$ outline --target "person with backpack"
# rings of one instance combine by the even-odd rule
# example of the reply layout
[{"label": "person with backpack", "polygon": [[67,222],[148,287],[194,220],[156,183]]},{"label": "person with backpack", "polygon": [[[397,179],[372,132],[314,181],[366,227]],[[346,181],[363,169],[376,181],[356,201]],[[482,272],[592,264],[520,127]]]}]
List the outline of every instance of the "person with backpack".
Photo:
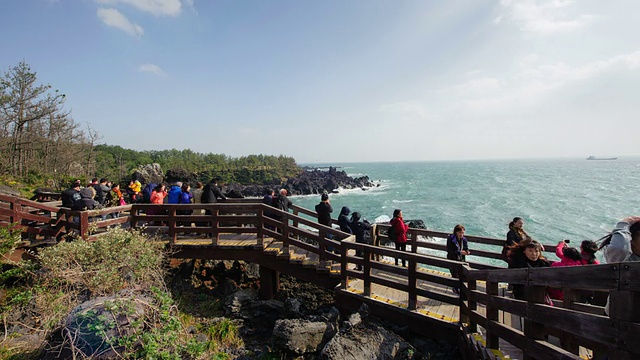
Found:
[{"label": "person with backpack", "polygon": [[[350,226],[356,238],[356,243],[365,244],[371,244],[371,225],[366,219],[362,219],[361,214],[357,211],[352,213],[351,219]],[[356,256],[363,257],[364,253],[361,251],[356,251]],[[362,266],[358,265],[355,269],[359,271],[362,270]]]},{"label": "person with backpack", "polygon": [[[447,251],[447,259],[452,260],[461,261],[465,261],[465,256],[470,254],[466,237],[464,237],[465,229],[464,225],[458,224],[453,228],[453,233],[448,236],[446,245]],[[458,271],[452,268],[450,270],[452,278],[459,278],[459,274]],[[459,294],[460,292],[458,287],[454,287],[453,290],[454,293]]]},{"label": "person with backpack", "polygon": [[[402,211],[401,209],[395,209],[393,213],[393,217],[390,222],[391,226],[389,230],[389,237],[395,244],[395,249],[401,251],[406,251],[407,236],[408,226],[404,223]],[[402,258],[402,267],[406,266],[406,260]],[[395,265],[398,266],[398,258],[395,258]]]},{"label": "person with backpack", "polygon": [[139,180],[131,179],[129,184],[128,187],[127,192],[129,195],[131,204],[132,203],[137,203],[141,201],[141,197],[140,195],[142,186]]},{"label": "person with backpack", "polygon": [[156,188],[157,184],[152,182],[150,182],[143,187],[141,198],[141,203],[151,203],[151,195],[154,189]]}]

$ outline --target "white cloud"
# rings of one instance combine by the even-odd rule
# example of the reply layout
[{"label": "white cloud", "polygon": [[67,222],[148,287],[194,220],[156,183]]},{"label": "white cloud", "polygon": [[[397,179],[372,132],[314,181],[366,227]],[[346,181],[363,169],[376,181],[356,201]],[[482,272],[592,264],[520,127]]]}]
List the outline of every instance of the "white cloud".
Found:
[{"label": "white cloud", "polygon": [[131,22],[121,13],[115,9],[99,8],[97,12],[97,16],[107,25],[124,31],[128,34],[135,37],[140,38],[144,32],[143,28],[138,25]]},{"label": "white cloud", "polygon": [[538,0],[502,0],[501,3],[505,10],[505,14],[500,14],[493,22],[500,23],[506,21],[514,23],[524,32],[533,34],[550,35],[558,33],[577,31],[586,27],[593,23],[596,17],[594,15],[584,14],[575,15],[569,14],[570,9],[568,9],[575,1],[563,0],[540,1]]},{"label": "white cloud", "polygon": [[140,66],[138,70],[141,72],[147,72],[152,73],[157,75],[161,75],[165,73],[164,72],[158,65],[148,63]]},{"label": "white cloud", "polygon": [[445,101],[449,103],[449,110],[459,114],[465,114],[471,117],[498,113],[505,114],[513,113],[518,109],[538,103],[555,95],[563,88],[613,73],[633,71],[640,69],[640,50],[631,53],[618,55],[604,60],[595,61],[579,66],[572,66],[562,62],[543,62],[538,55],[528,56],[519,63],[519,67],[515,73],[511,74],[506,73],[501,80],[486,77],[474,79],[439,90],[438,93],[445,96]]},{"label": "white cloud", "polygon": [[[95,0],[101,4],[107,4],[111,5],[124,4],[132,6],[144,12],[150,13],[156,16],[176,16],[180,14],[182,10],[182,2],[179,0]],[[193,6],[192,0],[185,0],[185,3],[189,6]]]}]

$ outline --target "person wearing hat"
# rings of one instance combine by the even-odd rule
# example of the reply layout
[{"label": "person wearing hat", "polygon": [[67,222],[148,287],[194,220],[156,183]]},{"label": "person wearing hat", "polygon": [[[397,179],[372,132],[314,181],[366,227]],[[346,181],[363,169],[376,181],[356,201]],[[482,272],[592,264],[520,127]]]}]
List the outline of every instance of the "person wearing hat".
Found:
[{"label": "person wearing hat", "polygon": [[91,187],[86,187],[88,188],[83,188],[80,192],[81,199],[75,202],[72,208],[72,210],[82,211],[87,210],[93,210],[98,206],[96,202],[93,198],[94,192]]},{"label": "person wearing hat", "polygon": [[318,216],[318,222],[323,225],[330,227],[332,226],[331,214],[333,210],[329,200],[329,196],[326,192],[321,195],[321,202],[315,206],[315,210]]}]

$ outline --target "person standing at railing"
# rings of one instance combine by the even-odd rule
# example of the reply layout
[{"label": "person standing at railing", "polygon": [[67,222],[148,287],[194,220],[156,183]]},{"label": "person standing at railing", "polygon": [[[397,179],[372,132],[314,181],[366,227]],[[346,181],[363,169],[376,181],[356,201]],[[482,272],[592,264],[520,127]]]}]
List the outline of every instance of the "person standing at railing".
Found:
[{"label": "person standing at railing", "polygon": [[[603,254],[605,262],[609,263],[624,262],[636,262],[640,261],[640,217],[639,216],[628,217],[617,223],[616,227],[608,238],[606,239],[601,248],[604,248]],[[609,315],[610,298],[607,298],[607,302],[605,306],[605,312]]]},{"label": "person standing at railing", "polygon": [[[470,254],[466,237],[464,237],[465,232],[465,228],[462,224],[458,224],[453,228],[453,233],[448,236],[446,245],[447,249],[447,259],[452,260],[461,261],[465,261],[465,256]],[[453,278],[459,278],[459,274],[458,271],[452,268],[450,271]],[[459,287],[455,287],[452,289],[454,293],[459,294]]]},{"label": "person standing at railing", "polygon": [[[640,261],[640,255],[636,255],[635,254],[632,248],[632,242],[634,239],[634,231],[640,231],[640,217],[636,216],[628,217],[617,223],[615,228],[607,239],[603,243],[601,247],[603,250],[603,255],[605,262],[612,263],[626,261]],[[640,251],[636,253],[640,254]]]},{"label": "person standing at railing", "polygon": [[[583,265],[583,257],[579,250],[573,247],[568,246],[570,240],[562,240],[557,244],[556,249],[556,255],[561,261],[552,262],[551,267],[579,266]],[[558,288],[549,288],[548,291],[549,296],[553,299],[560,300],[564,300],[564,295],[562,290]]]},{"label": "person standing at railing", "polygon": [[69,189],[65,190],[61,193],[62,207],[71,209],[73,207],[74,203],[81,199],[80,191],[81,191],[81,180],[76,180]]},{"label": "person standing at railing", "polygon": [[[393,217],[390,222],[391,227],[388,231],[394,233],[390,235],[390,238],[394,239],[395,249],[401,251],[406,251],[408,225],[404,223],[402,211],[401,209],[395,209],[393,213]],[[402,267],[406,266],[405,259],[402,259]],[[395,260],[395,265],[398,266],[398,257]]]},{"label": "person standing at railing", "polygon": [[315,206],[315,210],[318,216],[318,222],[323,225],[330,227],[332,226],[331,215],[333,211],[332,207],[329,200],[329,196],[326,192],[321,195],[321,202]]},{"label": "person standing at railing", "polygon": [[[350,227],[352,231],[355,236],[356,243],[365,244],[371,244],[371,224],[365,219],[363,219],[360,213],[356,211],[352,213]],[[356,256],[363,257],[364,251],[356,251]],[[358,271],[362,270],[362,266],[360,265],[356,266],[356,268]]]},{"label": "person standing at railing", "polygon": [[[151,194],[150,200],[151,204],[161,205],[164,203],[164,199],[168,193],[166,189],[164,184],[158,184]],[[147,214],[152,215],[164,215],[163,210],[150,208],[147,212]],[[159,225],[160,222],[155,221],[151,223],[154,225]]]},{"label": "person standing at railing", "polygon": [[509,261],[507,254],[510,248],[524,240],[531,240],[531,238],[526,232],[523,227],[524,223],[523,219],[519,217],[515,217],[509,224],[509,230],[506,236],[506,241],[502,253],[504,260],[508,262],[509,267],[512,267]]},{"label": "person standing at railing", "polygon": [[[196,182],[195,188],[192,192],[193,196],[193,200],[194,204],[201,204],[202,202],[201,200],[203,192],[203,186],[202,182],[198,181],[199,182]],[[197,209],[193,211],[194,216],[195,215],[204,215],[205,213],[204,209]],[[206,224],[207,223],[200,222],[196,222],[196,226],[205,226]]]},{"label": "person standing at railing", "polygon": [[[549,267],[550,263],[542,254],[543,249],[541,244],[535,240],[527,239],[509,248],[509,254],[512,268],[528,268]],[[525,285],[517,284],[512,285],[513,290],[513,294],[516,299],[524,300],[525,294]],[[550,299],[546,299],[546,304],[551,304]]]},{"label": "person standing at railing", "polygon": [[180,198],[182,193],[182,189],[183,183],[179,181],[178,181],[173,185],[171,185],[168,191],[167,199],[167,203],[170,204],[179,204],[180,202]]},{"label": "person standing at railing", "polygon": [[347,206],[343,206],[341,210],[340,214],[338,218],[338,222],[340,229],[340,231],[344,232],[348,234],[353,234],[353,232],[350,226],[350,222],[349,217],[351,211]]},{"label": "person standing at railing", "polygon": [[[189,204],[192,202],[193,196],[190,190],[190,186],[187,182],[181,185],[181,193],[179,194],[178,203],[181,204]],[[176,214],[179,215],[191,215],[193,211],[191,210],[178,210]],[[179,226],[191,226],[191,222],[179,222]]]}]

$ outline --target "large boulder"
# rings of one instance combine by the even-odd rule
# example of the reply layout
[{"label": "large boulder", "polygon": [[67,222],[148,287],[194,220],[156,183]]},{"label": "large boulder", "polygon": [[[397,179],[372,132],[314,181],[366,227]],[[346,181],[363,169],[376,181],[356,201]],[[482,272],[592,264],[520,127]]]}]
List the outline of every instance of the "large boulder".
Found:
[{"label": "large boulder", "polygon": [[276,320],[272,335],[271,342],[274,348],[286,353],[298,356],[319,351],[337,332],[337,324],[328,322],[311,321],[300,319],[283,319]]},{"label": "large boulder", "polygon": [[416,349],[397,335],[374,323],[361,322],[354,326],[347,327],[332,338],[325,346],[317,359],[330,360],[349,360],[372,359],[384,360],[399,359],[414,359],[417,355]]},{"label": "large boulder", "polygon": [[138,167],[131,176],[132,179],[140,181],[142,184],[153,183],[159,184],[163,182],[164,178],[163,172],[160,165],[157,162],[152,164],[142,165]]},{"label": "large boulder", "polygon": [[70,340],[69,346],[80,352],[86,357],[111,358],[117,356],[120,347],[110,344],[119,344],[117,339],[135,334],[142,330],[144,321],[139,321],[145,316],[146,306],[152,300],[143,296],[127,294],[106,297],[102,297],[80,304],[68,315],[63,332],[66,338]]}]

